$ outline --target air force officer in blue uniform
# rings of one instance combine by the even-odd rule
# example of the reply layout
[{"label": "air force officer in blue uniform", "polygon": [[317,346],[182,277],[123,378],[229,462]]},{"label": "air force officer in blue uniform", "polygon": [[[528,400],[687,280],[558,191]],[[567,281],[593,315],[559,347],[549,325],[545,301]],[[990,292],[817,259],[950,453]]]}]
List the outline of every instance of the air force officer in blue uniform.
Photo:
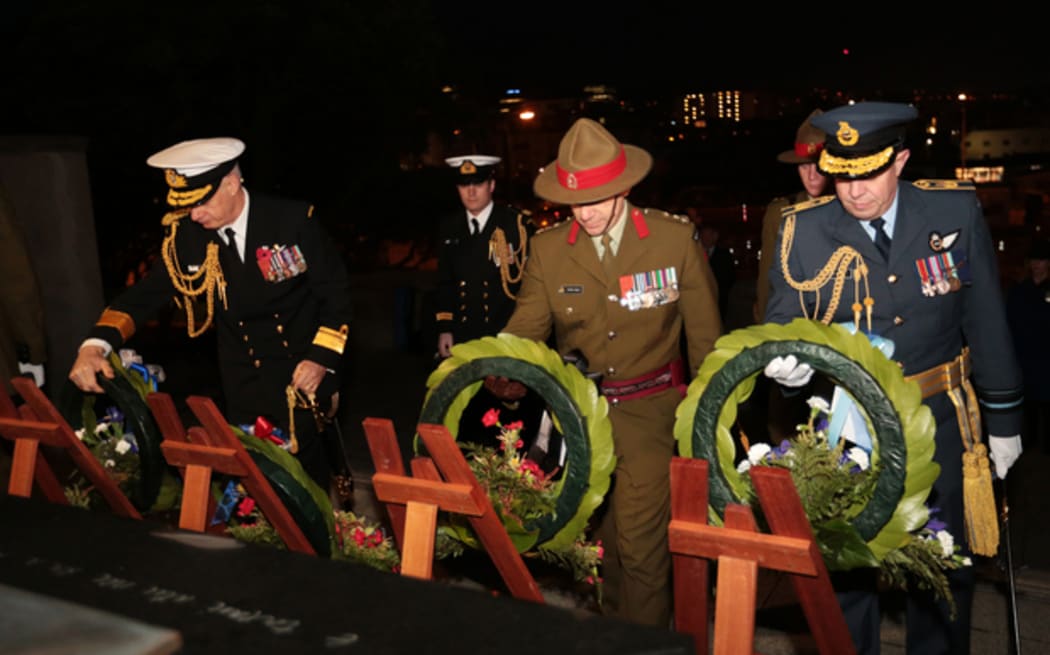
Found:
[{"label": "air force officer in blue uniform", "polygon": [[[865,298],[854,298],[854,279],[846,280],[836,309],[827,317],[835,280],[829,278],[820,290],[800,289],[803,281],[814,281],[839,247],[848,246],[860,253],[869,273],[872,332],[895,342],[894,356],[905,375],[918,381],[936,422],[934,459],[942,468],[927,504],[937,508],[964,554],[969,555],[964,520],[962,455],[964,434],[975,429],[980,440],[980,418],[958,414],[950,396],[966,399],[959,386],[971,366],[973,386],[989,438],[990,457],[1000,479],[1020,454],[1021,375],[1013,352],[1001,294],[995,251],[981,207],[971,184],[953,180],[905,182],[899,179],[911,152],[905,146],[906,125],[918,115],[913,107],[896,103],[864,102],[833,109],[812,120],[828,136],[818,164],[821,173],[835,178],[835,194],[785,209],[770,277],[772,292],[766,311],[767,322],[786,323],[800,316],[839,322],[856,320],[853,303],[863,315]],[[924,591],[912,590],[908,597],[907,644],[908,653],[969,653],[970,617],[975,576],[972,566],[949,572],[951,591],[959,609],[956,620],[950,620],[946,606]],[[879,606],[873,583],[847,592],[835,582],[845,616],[859,654],[879,652]],[[787,380],[809,379],[798,370],[808,365],[782,362],[775,375]]]}]

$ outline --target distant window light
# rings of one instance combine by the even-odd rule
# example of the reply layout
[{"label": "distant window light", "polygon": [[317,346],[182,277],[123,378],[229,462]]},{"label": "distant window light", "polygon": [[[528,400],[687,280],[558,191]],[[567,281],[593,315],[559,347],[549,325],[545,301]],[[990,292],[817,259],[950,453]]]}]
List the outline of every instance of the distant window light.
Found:
[{"label": "distant window light", "polygon": [[505,94],[508,95],[520,95],[521,93],[520,89],[514,88],[507,89],[507,90]]}]

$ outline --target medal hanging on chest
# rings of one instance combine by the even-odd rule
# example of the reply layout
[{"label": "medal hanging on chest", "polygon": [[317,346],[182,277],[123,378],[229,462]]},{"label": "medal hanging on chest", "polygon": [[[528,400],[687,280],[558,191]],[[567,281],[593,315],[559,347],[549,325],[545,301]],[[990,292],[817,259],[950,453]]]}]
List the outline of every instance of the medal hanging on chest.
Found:
[{"label": "medal hanging on chest", "polygon": [[674,267],[621,276],[619,280],[621,294],[620,305],[632,311],[647,308],[656,307],[676,301],[679,296],[677,273]]}]

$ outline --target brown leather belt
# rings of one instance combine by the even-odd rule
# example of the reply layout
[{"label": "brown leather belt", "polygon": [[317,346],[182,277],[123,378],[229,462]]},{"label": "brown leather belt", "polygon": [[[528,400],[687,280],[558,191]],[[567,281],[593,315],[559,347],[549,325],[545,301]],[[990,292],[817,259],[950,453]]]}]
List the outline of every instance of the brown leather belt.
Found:
[{"label": "brown leather belt", "polygon": [[600,392],[609,399],[610,403],[614,404],[647,396],[658,393],[673,387],[679,387],[684,396],[685,385],[683,360],[679,358],[664,366],[648,373],[631,379],[613,382],[603,381],[600,387]]},{"label": "brown leather belt", "polygon": [[946,391],[956,410],[958,420],[964,439],[975,442],[979,441],[981,433],[980,412],[975,391],[970,381],[970,363],[969,348],[965,347],[955,359],[910,376],[906,376],[906,380],[918,382],[923,400]]}]

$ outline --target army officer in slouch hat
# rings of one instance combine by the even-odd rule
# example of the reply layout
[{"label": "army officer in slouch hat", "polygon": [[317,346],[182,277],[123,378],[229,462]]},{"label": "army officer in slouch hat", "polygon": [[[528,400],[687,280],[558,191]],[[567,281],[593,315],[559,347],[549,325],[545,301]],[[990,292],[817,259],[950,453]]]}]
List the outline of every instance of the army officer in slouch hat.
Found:
[{"label": "army officer in slouch hat", "polygon": [[[602,376],[599,388],[609,401],[617,465],[599,533],[606,549],[603,567],[606,613],[628,620],[667,628],[671,615],[670,557],[667,541],[670,506],[669,466],[674,453],[673,416],[689,379],[712,348],[721,328],[715,281],[691,222],[659,210],[638,208],[626,199],[630,190],[648,174],[653,160],[644,149],[621,143],[598,122],[581,117],[562,138],[557,156],[536,179],[533,190],[542,198],[571,206],[574,218],[538,233],[533,239],[516,308],[503,332],[542,341],[553,333],[560,353],[581,352],[591,372]],[[680,342],[684,327],[689,363],[682,362]]]},{"label": "army officer in slouch hat", "polygon": [[331,469],[319,431],[325,415],[334,413],[333,402],[339,389],[351,312],[348,275],[340,254],[306,203],[250,192],[244,187],[238,162],[245,145],[236,138],[209,138],[181,142],[151,156],[146,163],[164,171],[171,210],[162,219],[168,230],[160,255],[149,275],[119,295],[103,312],[81,347],[68,377],[83,391],[101,393],[96,374],[114,377],[105,355],[130,340],[138,327],[174,298],[186,311],[189,334],[196,337],[212,326],[217,330],[218,358],[227,418],[231,423],[254,425],[260,416],[289,432],[289,402],[300,408],[293,412],[299,459],[308,474],[327,492]]}]

